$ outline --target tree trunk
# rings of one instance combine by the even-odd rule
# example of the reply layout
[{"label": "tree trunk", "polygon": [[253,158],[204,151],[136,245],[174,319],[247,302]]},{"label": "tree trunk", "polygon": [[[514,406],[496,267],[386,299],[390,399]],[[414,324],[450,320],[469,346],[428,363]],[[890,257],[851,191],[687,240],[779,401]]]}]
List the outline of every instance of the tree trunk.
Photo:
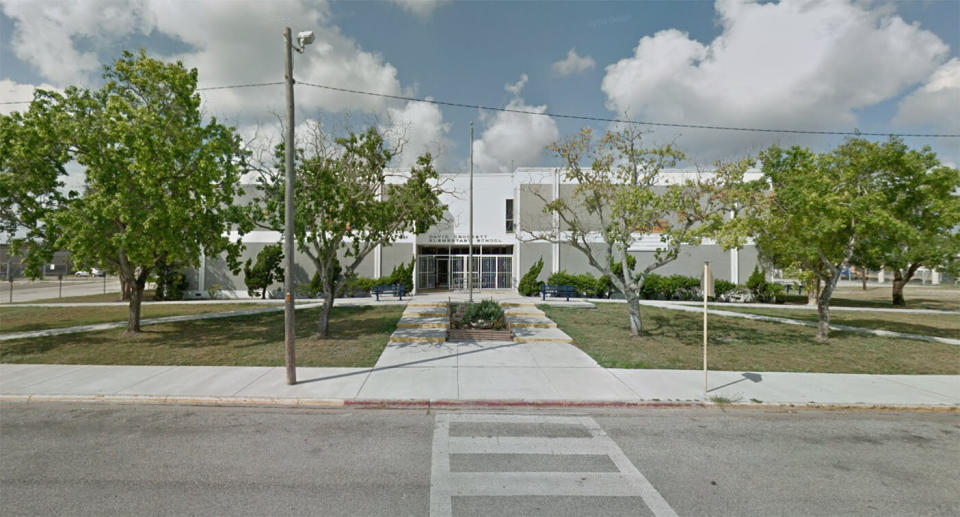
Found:
[{"label": "tree trunk", "polygon": [[261,299],[265,300],[266,298],[267,291],[267,287],[264,287],[262,290],[262,297]]},{"label": "tree trunk", "polygon": [[141,305],[145,283],[146,282],[136,282],[133,289],[130,297],[127,333],[139,333],[141,330],[140,322],[141,318]]},{"label": "tree trunk", "polygon": [[639,297],[634,293],[629,293],[627,296],[627,305],[630,323],[630,336],[637,337],[641,336],[642,326],[640,311]]},{"label": "tree trunk", "polygon": [[907,267],[906,271],[904,271],[899,267],[894,269],[894,280],[892,286],[892,303],[896,306],[905,306],[905,299],[903,293],[904,288],[909,282],[917,270],[920,266],[920,264],[912,264]]},{"label": "tree trunk", "polygon": [[329,336],[329,319],[334,303],[334,294],[332,290],[326,290],[324,293],[324,303],[322,308],[318,330],[318,337],[325,338]]},{"label": "tree trunk", "polygon": [[121,301],[131,301],[135,288],[134,281],[129,281],[122,276],[121,277]]},{"label": "tree trunk", "polygon": [[808,299],[807,304],[810,305],[814,305],[818,303],[820,292],[821,282],[819,278],[815,278],[815,279],[807,284]]},{"label": "tree trunk", "polygon": [[892,286],[892,303],[896,306],[905,306],[905,300],[903,293],[904,288],[908,280],[904,279],[900,268],[894,269],[894,280]]},{"label": "tree trunk", "polygon": [[833,292],[839,279],[839,267],[833,277],[823,283],[822,288],[817,299],[818,324],[816,340],[820,342],[827,342],[829,335],[829,325],[830,321],[829,304]]},{"label": "tree trunk", "polygon": [[830,321],[829,307],[828,303],[822,300],[818,300],[817,304],[818,320],[816,341],[823,342],[828,341],[829,333],[829,319]]},{"label": "tree trunk", "polygon": [[862,290],[867,290],[867,271],[866,267],[861,267],[861,272]]}]

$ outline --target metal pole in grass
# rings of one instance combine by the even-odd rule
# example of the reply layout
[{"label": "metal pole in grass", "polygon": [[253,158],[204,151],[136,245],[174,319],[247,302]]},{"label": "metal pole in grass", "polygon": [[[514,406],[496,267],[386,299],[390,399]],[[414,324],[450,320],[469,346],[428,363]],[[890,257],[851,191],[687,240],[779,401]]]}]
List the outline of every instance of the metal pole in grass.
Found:
[{"label": "metal pole in grass", "polygon": [[706,398],[708,390],[708,358],[707,353],[708,331],[708,297],[713,295],[713,284],[709,267],[709,262],[704,262],[703,289],[703,357],[704,389],[704,397]]}]

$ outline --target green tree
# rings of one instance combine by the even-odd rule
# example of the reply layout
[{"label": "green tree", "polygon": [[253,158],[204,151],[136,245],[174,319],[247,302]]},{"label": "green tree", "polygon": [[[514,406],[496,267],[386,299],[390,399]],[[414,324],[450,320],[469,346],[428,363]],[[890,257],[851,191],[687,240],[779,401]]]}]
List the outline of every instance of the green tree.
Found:
[{"label": "green tree", "polygon": [[[104,69],[104,86],[98,90],[69,87],[62,96],[51,96],[50,110],[57,115],[69,158],[85,167],[86,179],[83,195],[60,206],[44,220],[44,227],[56,234],[55,247],[69,250],[75,262],[117,271],[123,283],[131,288],[127,332],[139,332],[141,303],[146,282],[164,263],[197,267],[201,253],[211,256],[225,252],[231,268],[239,270],[237,259],[241,245],[228,239],[230,229],[243,233],[248,225],[231,226],[231,222],[243,222],[231,204],[238,191],[244,153],[233,129],[211,120],[205,124],[200,113],[201,99],[196,92],[197,70],[186,70],[181,63],[170,64],[148,57],[142,49],[138,55],[126,52],[110,67]],[[50,136],[59,133],[45,127],[45,118],[35,130]]]},{"label": "green tree", "polygon": [[248,288],[248,295],[255,296],[258,291],[262,299],[266,298],[267,291],[274,282],[284,282],[283,258],[282,246],[278,244],[266,246],[258,253],[255,264],[249,258],[244,265],[244,281]]},{"label": "green tree", "polygon": [[538,280],[544,264],[541,256],[522,277],[519,283],[518,288],[519,293],[524,296],[535,296],[540,294],[540,287],[544,283]]},{"label": "green tree", "polygon": [[827,340],[829,333],[829,304],[844,264],[849,264],[858,243],[873,232],[889,227],[892,219],[884,206],[884,200],[874,185],[874,179],[883,167],[875,143],[853,137],[829,153],[818,154],[797,146],[786,149],[774,146],[760,153],[762,178],[745,185],[753,193],[753,202],[745,204],[739,221],[746,223],[762,256],[776,267],[801,269],[806,280],[816,288],[810,291],[816,300],[818,315],[817,340]]},{"label": "green tree", "polygon": [[64,130],[67,126],[62,110],[56,109],[63,97],[54,92],[37,90],[33,101],[27,111],[0,115],[0,234],[7,234],[11,255],[25,248],[24,261],[26,275],[35,278],[41,276],[43,265],[53,256],[55,236],[52,226],[46,224],[50,214],[54,212],[71,197],[75,197],[77,193],[64,191],[63,178],[66,174],[66,165],[69,160],[69,145]]},{"label": "green tree", "polygon": [[[349,133],[346,137],[333,139],[318,123],[311,127],[307,149],[297,149],[295,196],[295,235],[298,249],[309,257],[319,275],[324,302],[318,327],[318,336],[329,336],[329,318],[336,294],[342,290],[342,284],[354,277],[358,266],[378,245],[388,245],[409,232],[421,232],[441,219],[444,207],[438,199],[441,188],[429,154],[420,157],[409,173],[391,177],[386,168],[395,154],[385,143],[383,136],[373,126],[362,134]],[[259,184],[263,194],[262,201],[250,209],[254,216],[264,215],[258,225],[280,231],[284,226],[284,198],[283,145],[277,147],[277,164],[273,169],[263,169]]]},{"label": "green tree", "polygon": [[928,147],[918,150],[911,150],[900,139],[892,138],[876,149],[881,167],[877,172],[874,183],[881,193],[883,205],[891,215],[891,223],[866,237],[857,248],[862,262],[875,268],[882,265],[893,270],[892,304],[902,306],[906,304],[902,291],[920,267],[956,269],[960,248],[960,234],[956,231],[960,218],[960,171],[942,165],[934,152]]},{"label": "green tree", "polygon": [[[536,193],[545,204],[544,211],[559,216],[561,226],[551,231],[537,231],[531,228],[521,228],[534,238],[568,244],[583,253],[590,265],[608,278],[627,300],[631,336],[640,336],[642,328],[639,304],[641,290],[648,275],[654,270],[676,259],[682,246],[699,244],[704,236],[711,235],[722,221],[728,182],[739,180],[746,167],[721,167],[715,174],[667,184],[663,179],[663,171],[684,159],[684,154],[671,146],[645,148],[641,146],[641,133],[629,128],[616,132],[608,132],[595,147],[591,143],[591,132],[588,127],[569,140],[556,143],[552,147],[563,164],[560,172],[564,180],[576,184],[571,198],[552,199]],[[653,260],[645,264],[631,259],[628,250],[642,240],[645,234],[657,234],[660,243],[653,255]]]}]

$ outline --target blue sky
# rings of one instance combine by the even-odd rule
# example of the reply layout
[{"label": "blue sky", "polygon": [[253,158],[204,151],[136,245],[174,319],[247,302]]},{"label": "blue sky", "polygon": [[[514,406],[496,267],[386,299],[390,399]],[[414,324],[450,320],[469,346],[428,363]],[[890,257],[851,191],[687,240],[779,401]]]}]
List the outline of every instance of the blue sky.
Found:
[{"label": "blue sky", "polygon": [[[465,2],[396,0],[391,2],[274,2],[153,0],[27,1],[0,0],[0,101],[28,100],[34,87],[97,86],[101,65],[111,62],[122,49],[144,47],[151,54],[199,68],[201,86],[282,80],[282,26],[315,31],[318,40],[297,58],[295,77],[303,81],[368,91],[516,109],[674,123],[819,130],[960,133],[960,2],[953,0],[901,2],[797,1],[755,3],[738,1],[530,2]],[[300,85],[297,89],[298,122],[321,119],[330,127],[337,126],[348,111],[355,126],[373,122],[408,142],[396,165],[409,165],[421,151],[432,151],[445,170],[465,170],[469,121],[476,123],[476,168],[488,171],[556,164],[545,146],[578,130],[585,123],[547,117],[501,114],[327,92]],[[715,160],[743,157],[773,143],[829,148],[840,138],[665,129],[648,134],[650,144],[675,143],[690,156],[690,164],[707,166]],[[204,92],[206,112],[237,126],[244,135],[278,136],[275,113],[283,111],[283,87]],[[909,138],[911,146],[932,145],[946,162],[960,163],[960,139]],[[591,126],[601,132],[610,126],[599,121]]]}]

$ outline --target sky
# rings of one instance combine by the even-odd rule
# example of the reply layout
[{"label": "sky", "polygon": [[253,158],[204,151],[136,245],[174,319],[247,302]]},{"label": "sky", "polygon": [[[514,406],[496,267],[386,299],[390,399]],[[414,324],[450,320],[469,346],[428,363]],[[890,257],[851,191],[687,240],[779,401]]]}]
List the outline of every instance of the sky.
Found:
[{"label": "sky", "polygon": [[[849,132],[960,134],[960,0],[872,1],[868,0],[682,1],[457,2],[444,0],[338,1],[116,0],[0,0],[0,102],[29,101],[35,88],[99,87],[101,71],[125,50],[143,48],[152,56],[198,68],[200,87],[283,81],[283,27],[315,31],[316,41],[295,57],[297,134],[312,120],[331,128],[377,126],[405,143],[393,166],[410,166],[422,152],[432,152],[441,171],[462,172],[469,168],[469,123],[475,123],[474,170],[488,172],[559,165],[548,145],[589,125],[597,134],[617,127],[611,123],[463,108],[330,91],[301,84],[309,83],[370,92],[516,110],[675,124]],[[734,160],[753,155],[770,145],[805,145],[822,152],[840,143],[844,137],[643,126],[647,145],[675,144],[688,155],[687,167],[709,167],[718,160]],[[245,138],[280,139],[278,115],[284,112],[283,86],[201,91],[206,115],[235,126]],[[960,138],[907,137],[911,147],[931,146],[946,164],[960,164]],[[0,104],[0,113],[25,108],[25,104]]]}]

